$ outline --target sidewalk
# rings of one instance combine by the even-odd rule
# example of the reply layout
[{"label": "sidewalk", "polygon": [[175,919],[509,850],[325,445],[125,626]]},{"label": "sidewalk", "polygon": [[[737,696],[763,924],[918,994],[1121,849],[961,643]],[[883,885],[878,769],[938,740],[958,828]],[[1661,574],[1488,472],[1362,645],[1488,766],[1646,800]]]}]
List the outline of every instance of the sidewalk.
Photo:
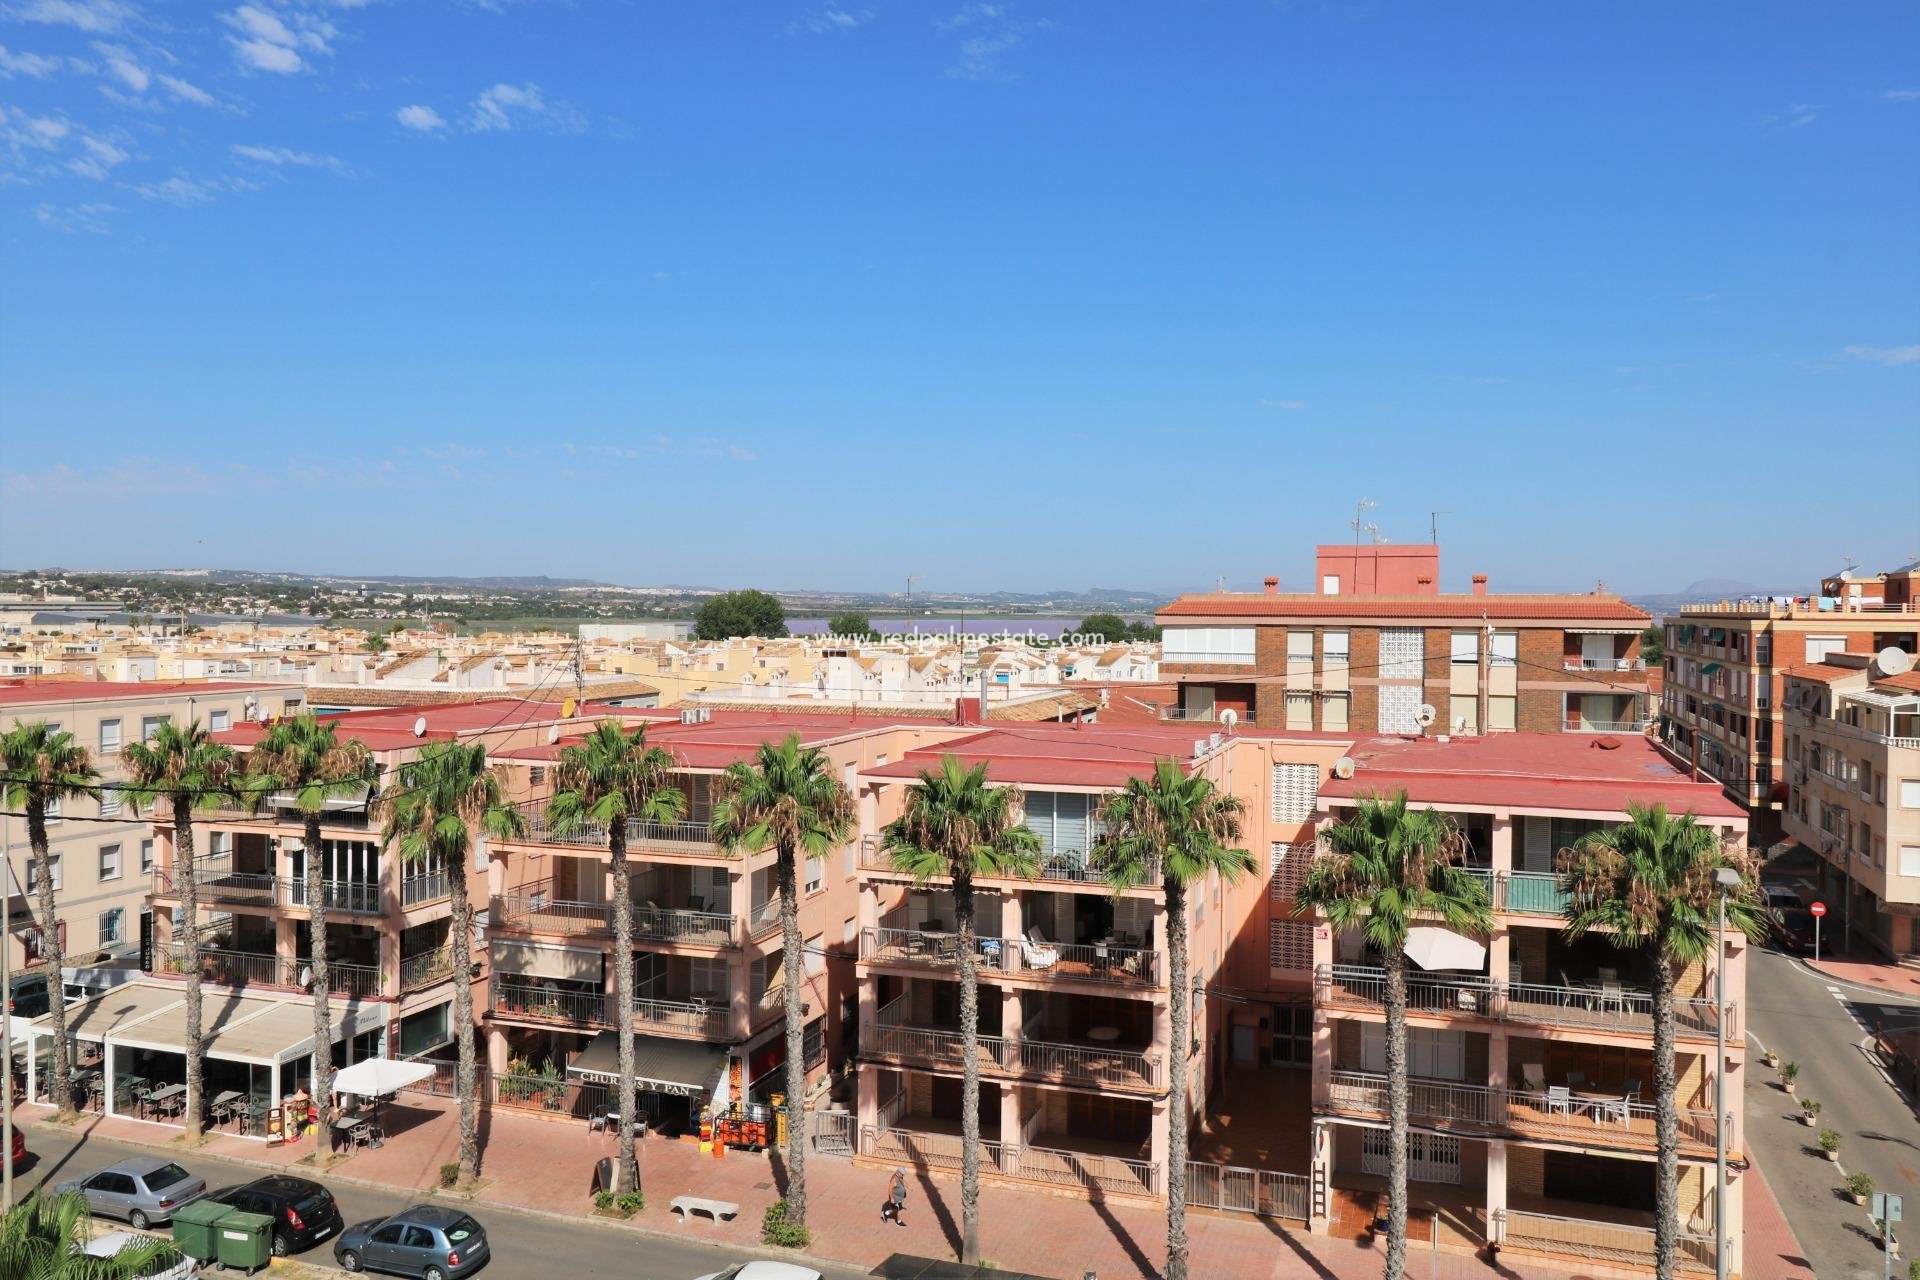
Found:
[{"label": "sidewalk", "polygon": [[[1094,1270],[1105,1280],[1156,1277],[1164,1258],[1165,1210],[1147,1203],[1101,1203],[987,1182],[980,1193],[984,1256],[1001,1266],[1071,1280]],[[958,1178],[912,1177],[905,1229],[884,1225],[879,1214],[890,1172],[817,1156],[808,1161],[812,1253],[869,1270],[895,1253],[954,1258],[959,1238]],[[640,1142],[642,1176],[648,1204],[627,1228],[757,1246],[760,1219],[785,1182],[778,1157],[730,1150],[718,1160],[693,1144],[654,1137]],[[616,1149],[612,1135],[587,1133],[583,1125],[482,1109],[483,1179],[476,1202],[576,1219],[585,1216],[594,1163]],[[1304,1230],[1237,1215],[1189,1214],[1194,1275],[1266,1277],[1312,1275],[1323,1280],[1372,1280],[1381,1274],[1385,1247],[1310,1235]],[[321,1170],[298,1167],[307,1176],[423,1191],[437,1187],[439,1166],[457,1159],[457,1104],[407,1093],[387,1114],[388,1139],[380,1149],[362,1149]],[[1799,1280],[1811,1274],[1801,1260],[1770,1193],[1748,1192],[1749,1280]],[[1422,1248],[1418,1268],[1440,1280],[1502,1276],[1512,1280],[1552,1280],[1582,1271],[1517,1258],[1491,1267],[1483,1257],[1442,1251],[1432,1269]],[[206,1153],[277,1168],[293,1165],[312,1152],[311,1142],[277,1147],[222,1134],[208,1140]],[[82,1120],[81,1129],[125,1142],[178,1148],[176,1129],[137,1121],[93,1116]],[[679,1193],[729,1200],[742,1207],[733,1222],[683,1224],[667,1207]],[[34,1123],[51,1114],[44,1106],[24,1106],[23,1117]]]},{"label": "sidewalk", "polygon": [[1816,963],[1810,959],[1805,962],[1817,972],[1833,979],[1871,987],[1901,996],[1920,998],[1920,971],[1887,961],[1824,957]]}]

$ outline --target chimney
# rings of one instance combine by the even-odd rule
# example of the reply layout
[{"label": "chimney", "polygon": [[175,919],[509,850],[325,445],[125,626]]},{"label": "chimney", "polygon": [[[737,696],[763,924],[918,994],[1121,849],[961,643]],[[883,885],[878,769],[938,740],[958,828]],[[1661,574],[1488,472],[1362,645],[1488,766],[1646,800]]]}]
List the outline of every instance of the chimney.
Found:
[{"label": "chimney", "polygon": [[1279,579],[1274,576],[1269,576],[1264,579],[1264,592],[1268,595],[1276,595],[1278,591]]},{"label": "chimney", "polygon": [[1488,577],[1485,573],[1472,574],[1472,594],[1476,596],[1484,596],[1488,594]]}]

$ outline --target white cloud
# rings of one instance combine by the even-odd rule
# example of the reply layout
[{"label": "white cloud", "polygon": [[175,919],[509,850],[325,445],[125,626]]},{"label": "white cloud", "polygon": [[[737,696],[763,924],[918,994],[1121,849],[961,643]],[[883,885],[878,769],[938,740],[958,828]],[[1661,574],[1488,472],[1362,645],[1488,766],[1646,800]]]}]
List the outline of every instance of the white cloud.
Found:
[{"label": "white cloud", "polygon": [[540,114],[547,110],[542,92],[536,84],[517,86],[502,83],[485,90],[473,103],[468,127],[480,132],[510,129],[514,127],[514,112],[523,116]]},{"label": "white cloud", "polygon": [[92,48],[103,58],[106,72],[136,94],[144,94],[151,83],[151,76],[136,61],[131,51],[122,46],[96,42]]},{"label": "white cloud", "polygon": [[39,205],[35,211],[35,217],[43,225],[53,230],[71,234],[82,233],[101,235],[110,234],[105,216],[118,211],[116,207],[106,203],[87,203],[71,206]]},{"label": "white cloud", "polygon": [[36,54],[28,52],[16,53],[0,44],[0,77],[11,78],[18,74],[36,78],[46,78],[58,70],[62,64],[62,58]]},{"label": "white cloud", "polygon": [[1762,119],[1762,123],[1787,128],[1803,128],[1814,122],[1823,108],[1821,104],[1795,104],[1778,113],[1770,114]]},{"label": "white cloud", "polygon": [[71,26],[87,32],[102,33],[119,30],[133,14],[133,9],[119,0],[28,0],[7,9],[7,16],[19,21]]},{"label": "white cloud", "polygon": [[131,184],[128,189],[147,200],[187,207],[209,203],[215,199],[215,194],[210,185],[179,176],[156,182]]},{"label": "white cloud", "polygon": [[1893,366],[1912,364],[1920,364],[1920,344],[1899,347],[1847,346],[1842,354],[1849,359]]},{"label": "white cloud", "polygon": [[28,145],[51,150],[72,133],[72,126],[65,121],[57,118],[17,115],[9,119],[9,125],[17,124],[17,129],[10,128],[9,136]]},{"label": "white cloud", "polygon": [[302,70],[305,64],[299,54],[291,48],[260,40],[234,40],[235,55],[242,64],[256,70],[285,74],[290,74]]},{"label": "white cloud", "polygon": [[156,77],[172,96],[179,100],[203,106],[211,106],[215,104],[215,99],[210,93],[182,79],[163,73],[156,73]]},{"label": "white cloud", "polygon": [[788,24],[786,30],[789,35],[809,34],[826,34],[853,30],[872,20],[875,15],[872,9],[851,10],[831,3],[821,8],[808,11]]},{"label": "white cloud", "polygon": [[426,133],[432,132],[446,127],[446,121],[436,110],[429,106],[418,104],[410,104],[395,110],[395,119],[403,126],[411,130]]},{"label": "white cloud", "polygon": [[1263,399],[1258,402],[1263,407],[1291,411],[1301,411],[1307,409],[1308,405],[1304,402],[1296,400]]},{"label": "white cloud", "polygon": [[68,168],[77,175],[95,180],[104,180],[112,168],[130,158],[130,153],[123,148],[98,138],[87,136],[81,139],[85,154],[68,162]]},{"label": "white cloud", "polygon": [[1005,55],[1025,42],[1033,32],[1050,29],[1054,24],[1046,19],[1027,21],[1015,18],[1013,4],[997,3],[969,3],[935,25],[939,31],[960,34],[957,61],[946,69],[947,78],[980,80],[1014,78],[1001,67]]},{"label": "white cloud", "polygon": [[1882,96],[1884,101],[1896,103],[1902,103],[1920,101],[1920,89],[1887,90]]},{"label": "white cloud", "polygon": [[302,152],[283,147],[269,147],[247,144],[234,144],[231,148],[232,153],[239,158],[263,164],[279,167],[287,166],[325,168],[345,173],[348,167],[338,158],[330,155]]},{"label": "white cloud", "polygon": [[252,4],[243,4],[223,17],[236,33],[228,37],[241,64],[250,69],[281,74],[297,73],[307,68],[306,55],[330,53],[330,42],[338,32],[331,24],[308,14],[289,11],[283,16]]}]

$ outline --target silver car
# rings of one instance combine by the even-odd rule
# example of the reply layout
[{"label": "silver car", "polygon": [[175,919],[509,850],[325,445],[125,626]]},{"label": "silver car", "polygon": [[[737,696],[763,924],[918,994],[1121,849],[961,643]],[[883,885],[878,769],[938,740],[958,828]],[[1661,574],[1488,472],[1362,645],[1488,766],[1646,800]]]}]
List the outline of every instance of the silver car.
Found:
[{"label": "silver car", "polygon": [[80,1193],[93,1214],[123,1219],[137,1230],[168,1222],[179,1208],[206,1195],[205,1179],[190,1174],[175,1162],[153,1157],[133,1157],[83,1177],[62,1182],[55,1189],[57,1194]]}]

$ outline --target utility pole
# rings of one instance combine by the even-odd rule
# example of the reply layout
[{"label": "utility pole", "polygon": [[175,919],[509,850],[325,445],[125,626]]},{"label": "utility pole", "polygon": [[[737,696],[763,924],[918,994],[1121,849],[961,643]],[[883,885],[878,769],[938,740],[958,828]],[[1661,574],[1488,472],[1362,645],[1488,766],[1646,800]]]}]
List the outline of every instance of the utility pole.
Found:
[{"label": "utility pole", "polygon": [[913,603],[913,592],[914,584],[921,579],[921,575],[909,574],[906,577],[906,607],[910,617]]},{"label": "utility pole", "polygon": [[[13,1208],[13,1082],[11,1013],[0,1005],[0,1216]],[[0,817],[0,994],[10,992],[11,901],[14,879],[10,856],[11,822],[10,817]]]},{"label": "utility pole", "polygon": [[575,699],[576,713],[584,702],[584,644],[581,628],[582,624],[577,624],[573,647],[573,669],[575,689]]}]

